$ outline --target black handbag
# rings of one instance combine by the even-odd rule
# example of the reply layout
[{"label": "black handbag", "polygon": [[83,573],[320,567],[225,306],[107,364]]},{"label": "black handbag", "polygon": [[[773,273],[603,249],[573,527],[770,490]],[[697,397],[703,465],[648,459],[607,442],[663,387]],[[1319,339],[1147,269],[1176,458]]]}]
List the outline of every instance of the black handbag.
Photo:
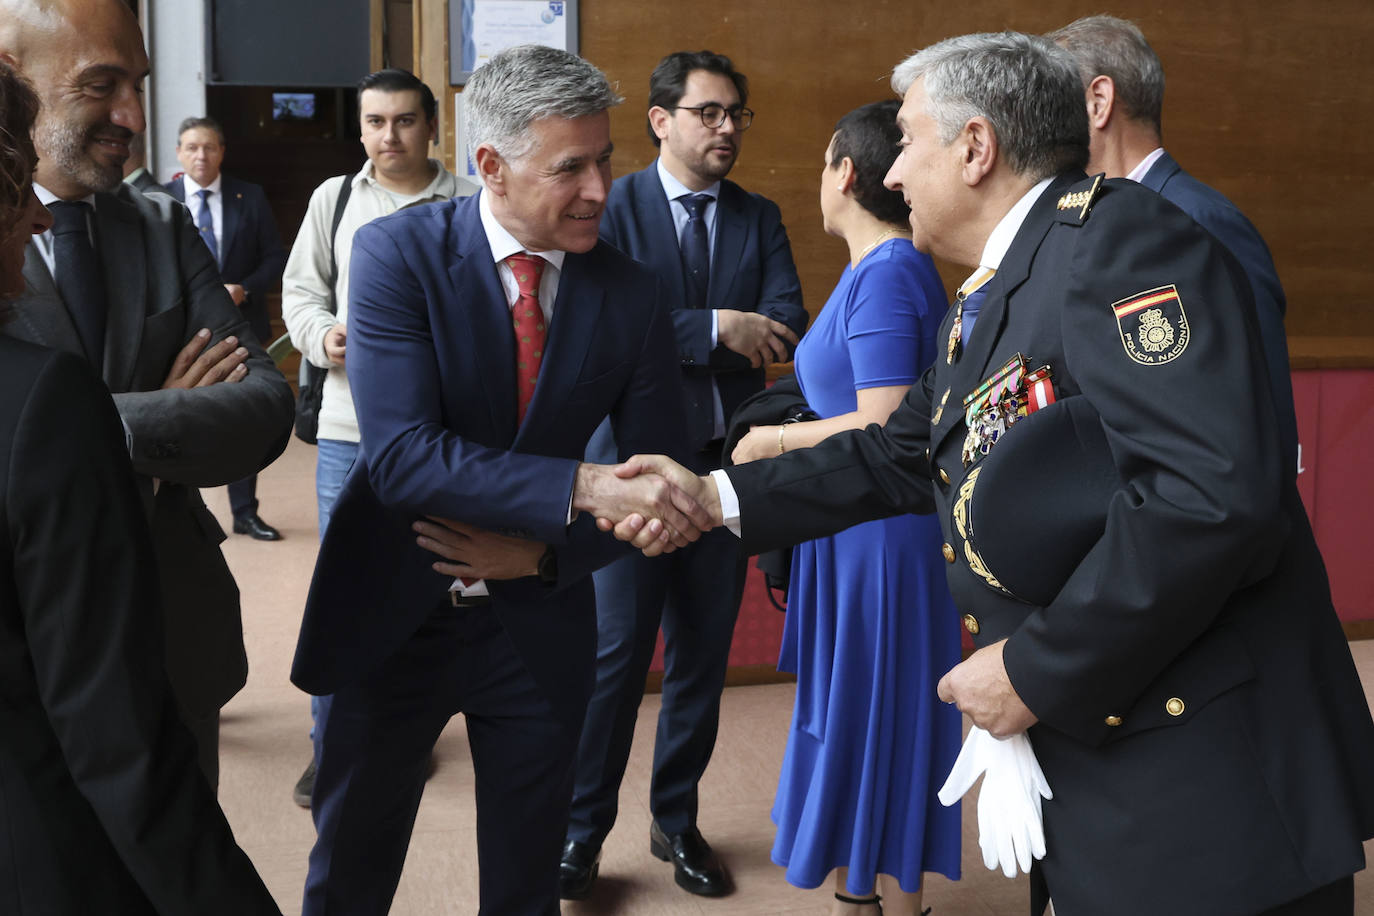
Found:
[{"label": "black handbag", "polygon": [[[315,366],[302,354],[299,373],[294,432],[297,438],[311,445],[317,444],[319,422],[324,382],[329,370]],[[329,246],[331,262],[331,272],[329,282],[331,312],[337,312],[337,304],[334,300],[334,291],[338,273],[337,261],[334,252],[334,243],[351,191],[353,175],[346,175],[344,179],[336,204],[331,227]]]},{"label": "black handbag", "polygon": [[[794,375],[777,380],[774,385],[752,395],[740,404],[731,418],[723,450],[724,460],[728,467],[733,449],[753,425],[770,425],[819,419],[819,415],[809,408]],[[768,598],[775,608],[785,612],[793,548],[789,546],[766,552],[757,556],[756,565],[763,574]]]}]

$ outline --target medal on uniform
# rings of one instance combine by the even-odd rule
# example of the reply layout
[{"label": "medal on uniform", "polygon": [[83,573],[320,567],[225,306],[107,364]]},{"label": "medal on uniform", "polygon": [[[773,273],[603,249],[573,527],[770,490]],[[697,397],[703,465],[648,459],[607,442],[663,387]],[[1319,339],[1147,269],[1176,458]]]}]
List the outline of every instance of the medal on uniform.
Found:
[{"label": "medal on uniform", "polygon": [[1027,413],[1032,413],[1052,403],[1056,400],[1051,381],[1051,372],[1049,366],[1042,366],[1027,375],[1025,381],[1027,392]]},{"label": "medal on uniform", "polygon": [[1024,356],[1019,352],[963,399],[967,431],[961,454],[965,468],[987,454],[1003,433],[1018,420],[1054,401],[1050,367],[1044,366],[1028,373]]}]

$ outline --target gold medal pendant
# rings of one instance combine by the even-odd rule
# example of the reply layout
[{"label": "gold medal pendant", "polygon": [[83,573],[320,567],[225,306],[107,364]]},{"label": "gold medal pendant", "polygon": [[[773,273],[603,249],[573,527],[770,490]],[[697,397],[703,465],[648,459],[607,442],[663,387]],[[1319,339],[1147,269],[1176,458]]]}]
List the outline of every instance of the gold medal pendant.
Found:
[{"label": "gold medal pendant", "polygon": [[947,365],[952,365],[960,350],[963,320],[963,308],[966,296],[962,290],[956,294],[956,303],[957,309],[956,316],[952,324],[947,344]]}]

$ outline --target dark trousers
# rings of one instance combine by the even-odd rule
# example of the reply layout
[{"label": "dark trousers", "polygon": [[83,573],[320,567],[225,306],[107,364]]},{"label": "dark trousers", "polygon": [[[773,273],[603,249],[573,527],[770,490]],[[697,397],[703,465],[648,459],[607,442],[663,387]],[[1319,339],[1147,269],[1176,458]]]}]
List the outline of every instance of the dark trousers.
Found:
[{"label": "dark trousers", "polygon": [[[568,839],[599,846],[615,822],[619,789],[628,760],[638,710],[661,624],[665,645],[665,667],[661,709],[657,725],[650,795],[651,813],[668,835],[696,826],[697,787],[712,755],[718,728],[720,700],[745,577],[745,563],[736,536],[720,528],[683,549],[660,558],[626,557],[596,573],[598,640],[596,682],[580,741]],[[707,470],[719,466],[719,447],[699,455],[699,464]]]},{"label": "dark trousers", "polygon": [[216,710],[208,714],[195,716],[182,712],[183,720],[196,741],[197,757],[198,763],[212,789],[217,793],[220,772],[218,756],[220,716],[220,711]]},{"label": "dark trousers", "polygon": [[[232,515],[236,520],[256,514],[259,506],[256,496],[257,474],[228,484],[228,495]],[[272,341],[270,323],[265,296],[254,295],[250,293],[240,307],[240,312],[248,322],[259,343],[265,348]]]},{"label": "dark trousers", "polygon": [[1288,903],[1265,911],[1258,916],[1352,916],[1354,909],[1353,876],[1347,876]]},{"label": "dark trousers", "polygon": [[228,484],[227,489],[232,516],[236,519],[242,519],[256,514],[259,506],[256,495],[257,474]]},{"label": "dark trousers", "polygon": [[[1354,908],[1353,876],[1346,876],[1294,900],[1260,912],[1255,916],[1353,916]],[[1044,894],[1046,890],[1042,880],[1043,873],[1037,867],[1032,873],[1032,914],[1043,914],[1046,910]]]},{"label": "dark trousers", "polygon": [[389,909],[401,872],[435,741],[453,713],[464,713],[475,775],[480,899],[480,913],[507,916],[558,916],[558,868],[572,782],[571,763],[577,740],[576,728],[558,720],[490,608],[454,609],[445,604],[393,655],[359,684],[337,690],[319,744],[320,756],[312,807],[318,836],[309,863],[302,916],[379,916]]}]

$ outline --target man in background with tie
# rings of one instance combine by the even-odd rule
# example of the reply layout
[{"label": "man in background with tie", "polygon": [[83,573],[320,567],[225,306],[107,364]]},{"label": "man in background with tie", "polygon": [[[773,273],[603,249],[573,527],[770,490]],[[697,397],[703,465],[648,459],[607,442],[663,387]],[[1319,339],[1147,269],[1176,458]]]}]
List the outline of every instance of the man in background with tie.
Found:
[{"label": "man in background with tie", "polygon": [[[691,466],[701,473],[720,466],[725,426],[738,404],[765,386],[765,365],[787,361],[808,320],[790,247],[776,204],[727,180],[754,114],[746,106],[749,83],[726,56],[704,51],[672,53],[651,74],[646,128],[660,155],[651,166],[615,181],[608,201],[601,236],[650,268],[660,277],[660,293],[671,312],[685,400]],[[690,893],[713,896],[729,893],[729,881],[697,828],[697,787],[713,752],[728,656],[745,580],[745,560],[731,538],[715,531],[667,559],[630,557],[596,573],[599,637],[597,683],[579,750],[575,793],[562,868],[562,896],[575,900],[587,895],[597,874],[601,845],[616,819],[618,795],[660,623],[665,638],[665,671],[649,801],[654,818],[649,844],[657,857],[674,863],[676,883]],[[589,461],[615,461],[617,442],[604,425],[588,450]]]},{"label": "man in background with tie", "polygon": [[[318,764],[311,809],[319,837],[311,854],[303,913],[373,916],[387,912],[398,882],[436,740],[454,713],[464,714],[475,777],[481,913],[557,915],[559,858],[571,796],[573,759],[594,678],[596,614],[591,572],[625,550],[595,528],[604,492],[624,488],[608,469],[579,463],[593,432],[608,415],[626,456],[660,442],[683,456],[681,399],[668,314],[659,303],[654,275],[597,237],[610,180],[609,109],[621,101],[599,70],[569,52],[525,44],[496,55],[474,74],[464,90],[466,133],[481,185],[479,195],[405,208],[356,229],[351,257],[346,362],[360,434],[360,451],[332,509],[306,608],[291,679],[310,694],[334,696],[317,738]],[[667,489],[651,481],[633,492],[631,502],[663,502]],[[678,532],[693,524],[672,512]],[[440,546],[456,535],[456,551]]]},{"label": "man in background with tie", "polygon": [[174,696],[198,743],[201,765],[212,785],[218,784],[218,711],[244,684],[247,672],[237,588],[218,548],[225,535],[200,498],[198,488],[220,486],[254,473],[277,457],[286,446],[294,416],[293,394],[222,286],[217,268],[185,208],[163,194],[143,194],[121,181],[131,139],[146,128],[140,91],[149,67],[138,22],[123,0],[0,0],[0,53],[36,86],[42,105],[33,134],[39,158],[34,189],[54,215],[53,230],[36,237],[25,256],[25,293],[5,303],[4,334],[85,356],[102,376],[120,413],[152,528],[162,590],[167,668]]},{"label": "man in background with tie", "polygon": [[[287,259],[266,195],[260,186],[228,176],[221,171],[226,146],[222,127],[210,117],[192,117],[182,121],[178,132],[177,157],[185,172],[165,186],[169,194],[188,206],[203,241],[217,262],[224,286],[261,343],[272,339],[266,296],[280,279]],[[267,542],[281,539],[279,531],[259,518],[256,494],[257,478],[256,473],[227,486],[234,532]]]}]

